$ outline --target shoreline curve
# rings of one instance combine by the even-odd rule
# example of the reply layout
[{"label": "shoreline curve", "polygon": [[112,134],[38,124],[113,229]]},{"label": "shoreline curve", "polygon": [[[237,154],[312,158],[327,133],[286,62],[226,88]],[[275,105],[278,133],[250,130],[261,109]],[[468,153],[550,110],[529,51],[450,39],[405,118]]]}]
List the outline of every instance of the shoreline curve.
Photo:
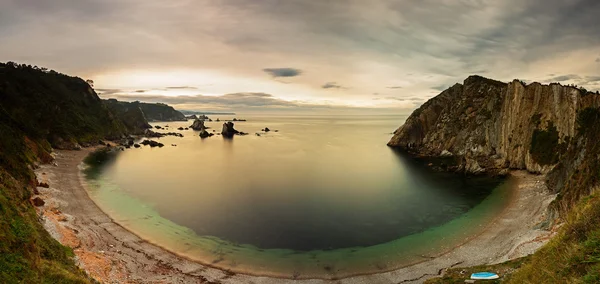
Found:
[{"label": "shoreline curve", "polygon": [[85,187],[79,166],[87,155],[96,148],[87,148],[79,151],[56,151],[56,165],[43,165],[35,171],[38,179],[50,183],[50,189],[39,188],[42,198],[47,201],[45,206],[38,209],[47,230],[60,242],[74,249],[79,265],[100,282],[155,282],[230,283],[327,283],[331,281],[338,283],[420,283],[426,279],[440,275],[444,269],[460,265],[467,266],[496,263],[533,253],[553,235],[552,231],[533,229],[547,218],[546,207],[556,197],[548,193],[542,177],[519,171],[510,173],[516,182],[506,206],[484,229],[433,257],[404,266],[374,273],[350,275],[342,278],[302,278],[298,280],[288,277],[281,277],[226,270],[174,253],[135,234],[108,216],[90,197]]}]

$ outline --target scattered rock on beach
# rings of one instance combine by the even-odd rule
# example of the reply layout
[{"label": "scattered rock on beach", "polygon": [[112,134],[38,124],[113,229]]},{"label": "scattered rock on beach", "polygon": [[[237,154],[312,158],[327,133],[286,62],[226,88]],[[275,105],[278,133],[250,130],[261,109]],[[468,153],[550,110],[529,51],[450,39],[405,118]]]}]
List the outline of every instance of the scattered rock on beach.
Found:
[{"label": "scattered rock on beach", "polygon": [[37,186],[39,187],[48,188],[49,188],[49,184],[44,182],[38,182]]},{"label": "scattered rock on beach", "polygon": [[45,202],[39,197],[35,197],[32,201],[33,205],[37,207],[40,207],[45,205]]}]

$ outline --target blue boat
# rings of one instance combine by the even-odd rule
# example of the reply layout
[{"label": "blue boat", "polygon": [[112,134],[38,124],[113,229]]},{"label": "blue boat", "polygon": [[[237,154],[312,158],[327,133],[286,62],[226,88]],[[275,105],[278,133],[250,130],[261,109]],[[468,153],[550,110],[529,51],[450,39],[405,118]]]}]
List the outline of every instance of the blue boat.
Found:
[{"label": "blue boat", "polygon": [[497,274],[489,272],[479,272],[471,274],[471,279],[480,280],[487,280],[498,279],[499,277]]}]

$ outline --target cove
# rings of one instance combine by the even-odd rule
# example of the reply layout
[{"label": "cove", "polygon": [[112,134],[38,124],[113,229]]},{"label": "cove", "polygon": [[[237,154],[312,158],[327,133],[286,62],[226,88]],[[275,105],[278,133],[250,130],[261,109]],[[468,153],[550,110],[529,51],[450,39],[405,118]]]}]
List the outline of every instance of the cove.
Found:
[{"label": "cove", "polygon": [[[466,177],[447,173],[437,173],[386,146],[390,133],[403,118],[397,116],[247,116],[248,121],[237,123],[235,128],[252,134],[265,127],[280,131],[225,140],[218,136],[201,140],[194,131],[181,131],[183,138],[165,137],[159,140],[167,146],[159,149],[146,147],[120,152],[101,163],[87,166],[83,173],[85,184],[91,198],[115,221],[148,241],[196,261],[233,272],[291,278],[323,278],[330,279],[385,271],[419,262],[441,254],[462,243],[482,230],[504,207],[510,196],[510,183],[498,179]],[[157,123],[172,130],[189,126],[190,122]],[[208,126],[220,130],[220,123],[209,121]]]}]

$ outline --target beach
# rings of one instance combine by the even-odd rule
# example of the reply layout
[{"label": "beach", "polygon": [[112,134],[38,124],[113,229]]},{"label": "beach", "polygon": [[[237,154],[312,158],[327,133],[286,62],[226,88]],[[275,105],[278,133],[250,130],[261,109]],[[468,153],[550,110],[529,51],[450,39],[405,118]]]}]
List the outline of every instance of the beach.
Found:
[{"label": "beach", "polygon": [[176,255],[144,240],[117,224],[98,207],[89,197],[83,184],[80,167],[84,158],[94,149],[88,148],[78,151],[55,151],[55,164],[42,165],[35,171],[39,181],[48,183],[50,188],[38,188],[41,197],[47,203],[38,209],[45,226],[52,236],[65,245],[73,248],[79,266],[87,271],[93,278],[106,283],[309,283],[419,283],[429,278],[441,275],[445,268],[498,263],[530,254],[545,243],[553,234],[554,230],[535,229],[548,218],[546,209],[555,196],[548,192],[544,183],[544,176],[532,175],[522,171],[516,171],[511,173],[516,182],[512,199],[500,215],[477,235],[440,256],[427,258],[420,263],[388,272],[333,280],[320,280],[316,279],[302,280],[280,279],[242,274],[212,268]]}]

